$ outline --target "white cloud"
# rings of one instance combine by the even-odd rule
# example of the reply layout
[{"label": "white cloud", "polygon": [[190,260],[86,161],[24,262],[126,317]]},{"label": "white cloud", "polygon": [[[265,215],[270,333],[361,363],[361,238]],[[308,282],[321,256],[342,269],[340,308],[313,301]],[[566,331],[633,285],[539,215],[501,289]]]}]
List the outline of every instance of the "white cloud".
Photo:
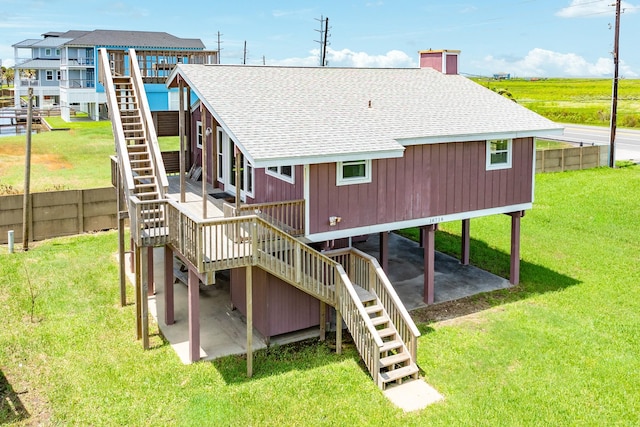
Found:
[{"label": "white cloud", "polygon": [[[387,68],[398,68],[417,67],[417,62],[402,51],[396,50],[392,50],[383,55],[371,55],[365,52],[356,52],[349,49],[335,50],[328,47],[327,54],[328,65],[332,67]],[[309,56],[302,58],[290,58],[282,60],[272,61],[268,61],[268,65],[293,66],[315,66],[319,65],[319,50],[315,49],[309,52]]]},{"label": "white cloud", "polygon": [[[539,48],[530,51],[523,59],[511,60],[496,58],[490,55],[484,58],[482,62],[477,62],[473,65],[489,74],[500,72],[506,72],[516,76],[525,77],[605,77],[613,75],[613,62],[611,58],[599,58],[594,62],[590,62],[577,54],[556,52]],[[620,74],[626,77],[638,77],[637,73],[621,60],[620,65]]]},{"label": "white cloud", "polygon": [[[560,10],[556,13],[556,16],[567,18],[571,18],[604,15],[615,15],[615,8],[612,3],[612,0],[603,0],[599,1],[587,0],[572,0],[570,5]],[[628,3],[623,1],[620,8],[625,9],[625,12],[632,13],[636,11],[639,6]]]}]

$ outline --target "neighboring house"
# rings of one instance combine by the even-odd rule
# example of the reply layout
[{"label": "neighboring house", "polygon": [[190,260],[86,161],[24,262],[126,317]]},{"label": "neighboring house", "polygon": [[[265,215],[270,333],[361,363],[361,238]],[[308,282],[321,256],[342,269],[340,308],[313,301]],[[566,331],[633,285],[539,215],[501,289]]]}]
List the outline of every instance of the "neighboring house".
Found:
[{"label": "neighboring house", "polygon": [[83,112],[95,120],[106,117],[104,88],[98,83],[97,66],[98,49],[103,47],[109,50],[114,71],[125,74],[126,50],[130,47],[136,48],[143,71],[143,79],[152,111],[177,110],[176,91],[168,91],[163,83],[176,63],[217,63],[217,52],[204,50],[204,44],[198,39],[183,39],[164,32],[121,31],[113,30],[85,31],[52,32],[43,34],[43,39],[29,39],[14,45],[16,66],[15,93],[15,105],[20,106],[22,97],[26,96],[29,87],[33,88],[37,106],[42,107],[60,106],[62,119],[70,120],[73,112]]}]

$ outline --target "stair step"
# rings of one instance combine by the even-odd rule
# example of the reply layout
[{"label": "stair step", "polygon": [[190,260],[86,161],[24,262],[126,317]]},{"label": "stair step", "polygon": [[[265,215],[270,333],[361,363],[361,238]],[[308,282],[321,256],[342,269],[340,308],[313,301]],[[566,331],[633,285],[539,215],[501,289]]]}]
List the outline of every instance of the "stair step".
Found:
[{"label": "stair step", "polygon": [[155,175],[139,175],[133,177],[134,181],[151,180],[155,180]]},{"label": "stair step", "polygon": [[409,360],[410,360],[410,355],[407,353],[397,353],[380,359],[380,364],[382,367],[386,367],[394,365],[405,362]]},{"label": "stair step", "polygon": [[156,183],[137,183],[136,185],[135,183],[135,188],[138,189],[147,188],[151,188],[156,186]]},{"label": "stair step", "polygon": [[396,335],[397,333],[397,331],[393,328],[389,328],[391,327],[387,328],[381,329],[377,331],[380,337],[381,338],[385,338]]},{"label": "stair step", "polygon": [[140,193],[135,193],[135,196],[139,198],[139,199],[146,198],[151,198],[151,200],[154,200],[158,198],[158,193],[156,192],[144,192]]},{"label": "stair step", "polygon": [[370,315],[376,313],[381,312],[383,308],[381,305],[375,304],[376,305],[365,306],[365,309],[366,313]]},{"label": "stair step", "polygon": [[[140,172],[151,171],[152,171],[152,168],[150,167],[141,167],[137,168],[132,168],[132,172],[135,172],[141,175]],[[150,176],[152,175],[143,175],[146,177]]]},{"label": "stair step", "polygon": [[380,373],[380,378],[386,385],[386,383],[402,379],[408,376],[416,375],[419,371],[418,367],[414,364],[403,367],[399,369],[388,371],[389,372]]},{"label": "stair step", "polygon": [[377,326],[382,325],[389,322],[389,317],[385,315],[380,315],[382,316],[379,316],[371,318],[371,320],[374,326]]},{"label": "stair step", "polygon": [[129,161],[132,164],[149,163],[150,163],[150,159],[133,159]]},{"label": "stair step", "polygon": [[394,341],[385,342],[381,348],[380,346],[380,351],[381,353],[388,352],[388,351],[402,347],[403,343],[402,341],[398,340],[392,340]]}]

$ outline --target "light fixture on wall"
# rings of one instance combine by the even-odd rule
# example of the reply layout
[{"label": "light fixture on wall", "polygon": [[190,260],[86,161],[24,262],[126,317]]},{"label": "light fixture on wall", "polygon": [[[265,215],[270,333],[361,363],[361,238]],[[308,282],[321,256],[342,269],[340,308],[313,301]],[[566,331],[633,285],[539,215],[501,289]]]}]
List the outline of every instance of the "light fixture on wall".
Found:
[{"label": "light fixture on wall", "polygon": [[207,127],[205,132],[206,136],[210,136],[212,133],[212,129],[209,127]]},{"label": "light fixture on wall", "polygon": [[338,216],[330,216],[329,219],[329,225],[332,226],[336,226],[337,224],[337,223],[341,222],[342,218]]}]

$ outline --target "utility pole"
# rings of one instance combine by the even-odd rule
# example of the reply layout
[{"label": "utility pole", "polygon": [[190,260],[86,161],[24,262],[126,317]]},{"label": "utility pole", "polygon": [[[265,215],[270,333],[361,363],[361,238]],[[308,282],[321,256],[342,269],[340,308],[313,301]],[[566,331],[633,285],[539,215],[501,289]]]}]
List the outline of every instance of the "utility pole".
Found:
[{"label": "utility pole", "polygon": [[24,184],[23,207],[23,231],[22,235],[23,243],[23,250],[28,252],[29,246],[31,215],[30,184],[31,158],[31,148],[33,109],[33,88],[28,88],[28,99],[27,122],[26,137],[25,160],[25,173]]},{"label": "utility pole", "polygon": [[247,53],[247,43],[245,39],[244,43],[243,58],[243,65],[246,65]]},{"label": "utility pole", "polygon": [[217,63],[220,64],[220,59],[222,47],[221,49],[221,37],[222,35],[219,30],[217,33],[217,48],[218,52],[217,56],[218,60]]},{"label": "utility pole", "polygon": [[328,63],[326,56],[328,43],[329,31],[329,25],[328,27],[329,18],[321,15],[320,19],[315,19],[320,22],[320,30],[315,30],[320,33],[320,40],[315,41],[321,45],[320,52],[320,66],[325,67]]},{"label": "utility pole", "polygon": [[610,142],[609,163],[609,167],[614,168],[615,166],[615,143],[617,120],[618,85],[619,63],[619,40],[621,0],[616,0],[616,15],[615,30],[613,55],[614,63],[614,72],[612,88],[612,101],[610,125]]}]

